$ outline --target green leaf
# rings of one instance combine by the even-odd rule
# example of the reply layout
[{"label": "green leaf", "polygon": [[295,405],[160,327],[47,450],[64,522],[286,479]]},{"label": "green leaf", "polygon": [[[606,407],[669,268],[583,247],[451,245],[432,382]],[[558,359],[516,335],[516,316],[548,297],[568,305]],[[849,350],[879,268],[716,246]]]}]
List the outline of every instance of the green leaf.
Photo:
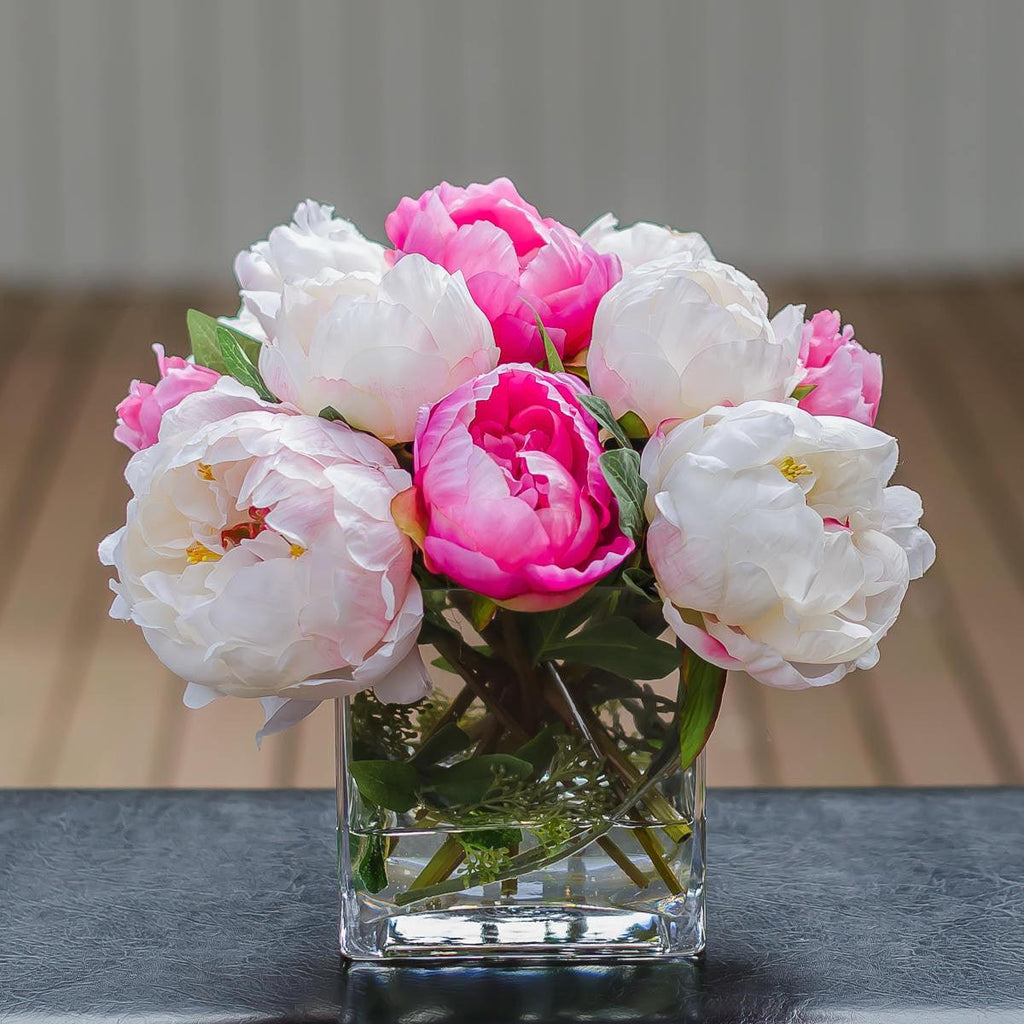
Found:
[{"label": "green leaf", "polygon": [[528,762],[532,765],[531,779],[539,779],[548,767],[557,752],[557,745],[553,728],[549,725],[545,727],[526,743],[514,752],[516,757]]},{"label": "green leaf", "polygon": [[500,776],[522,779],[529,778],[534,766],[529,762],[509,754],[490,754],[471,757],[450,767],[434,769],[428,775],[428,788],[445,803],[451,805],[473,804],[481,802]]},{"label": "green leaf", "polygon": [[815,384],[797,386],[792,393],[792,397],[799,401],[803,400],[805,398],[815,390],[818,385]]},{"label": "green leaf", "polygon": [[222,374],[226,371],[217,340],[216,331],[220,324],[213,318],[195,309],[189,309],[185,317],[193,356],[196,363],[210,368]]},{"label": "green leaf", "polygon": [[410,810],[416,803],[420,781],[415,768],[407,762],[383,760],[357,760],[350,763],[349,769],[361,796],[374,805],[400,813]]},{"label": "green leaf", "polygon": [[470,609],[470,620],[474,630],[480,633],[493,619],[498,609],[497,604],[491,599],[479,594],[475,594],[472,599]]},{"label": "green leaf", "polygon": [[646,495],[646,485],[639,473],[640,457],[632,448],[620,448],[606,451],[602,453],[599,460],[602,471],[618,502],[621,528],[623,532],[637,540],[641,538],[645,527],[644,506]]},{"label": "green leaf", "polygon": [[628,679],[659,679],[674,671],[679,665],[679,654],[673,646],[648,635],[629,619],[619,616],[614,616],[590,625],[569,637],[548,647],[542,654],[542,658],[584,664],[603,669]]},{"label": "green leaf", "polygon": [[337,411],[333,406],[327,406],[319,411],[319,417],[334,423],[338,421],[345,423],[347,422],[342,414]]},{"label": "green leaf", "polygon": [[492,828],[484,829],[467,830],[455,834],[456,840],[465,848],[501,850],[508,849],[522,842],[523,834],[519,828]]},{"label": "green leaf", "polygon": [[192,348],[192,352],[196,362],[222,373],[228,372],[221,355],[217,334],[217,330],[225,330],[234,338],[242,350],[254,364],[258,362],[261,345],[260,341],[221,323],[214,318],[195,309],[188,309],[186,316],[186,323]]},{"label": "green leaf", "polygon": [[660,603],[660,599],[652,589],[655,579],[653,573],[638,567],[633,567],[623,571],[621,577],[623,584],[631,591],[649,602]]},{"label": "green leaf", "polygon": [[555,373],[566,372],[563,363],[538,313],[535,311],[535,321],[541,336],[545,350],[548,372]]},{"label": "green leaf", "polygon": [[530,647],[533,653],[533,665],[539,664],[544,659],[543,652],[553,644],[565,638],[599,610],[602,604],[611,602],[615,596],[614,592],[597,588],[593,588],[575,601],[561,608],[547,612],[538,612],[524,616],[523,623]]},{"label": "green leaf", "polygon": [[714,727],[721,705],[727,675],[726,671],[705,661],[688,649],[684,654],[683,679],[685,690],[680,717],[680,763],[684,770],[692,765],[706,744]]},{"label": "green leaf", "polygon": [[359,888],[371,893],[377,893],[385,889],[388,883],[385,863],[383,838],[377,834],[369,834],[358,840],[353,835],[350,839],[350,854],[353,865],[354,881]]},{"label": "green leaf", "polygon": [[641,697],[643,693],[643,687],[634,680],[625,678],[602,669],[593,669],[587,673],[582,682],[588,704],[595,706],[610,701]]},{"label": "green leaf", "polygon": [[608,403],[602,398],[588,394],[580,396],[580,402],[590,413],[602,428],[607,429],[614,439],[622,448],[631,449],[630,440],[620,424],[615,418]]},{"label": "green leaf", "polygon": [[650,435],[645,423],[640,418],[635,412],[627,411],[618,421],[629,438],[639,440],[646,440]]},{"label": "green leaf", "polygon": [[442,643],[453,638],[462,641],[461,635],[446,622],[439,614],[428,610],[422,622],[417,639],[417,645],[424,645],[437,646],[438,640]]},{"label": "green leaf", "polygon": [[[435,667],[447,672],[458,675],[459,674],[456,668],[446,657],[440,656],[431,661],[430,664]],[[490,657],[493,653],[492,648],[486,644],[479,644],[477,645],[471,645],[470,649],[480,654],[485,657]],[[417,642],[421,644],[428,642],[422,639],[422,632]]]},{"label": "green leaf", "polygon": [[409,763],[416,768],[422,768],[434,765],[443,760],[467,749],[472,745],[472,739],[455,722],[449,722],[425,740]]},{"label": "green leaf", "polygon": [[217,327],[216,336],[223,362],[228,373],[241,383],[253,389],[264,401],[277,402],[276,398],[266,386],[257,368],[242,348],[234,334],[221,326]]}]

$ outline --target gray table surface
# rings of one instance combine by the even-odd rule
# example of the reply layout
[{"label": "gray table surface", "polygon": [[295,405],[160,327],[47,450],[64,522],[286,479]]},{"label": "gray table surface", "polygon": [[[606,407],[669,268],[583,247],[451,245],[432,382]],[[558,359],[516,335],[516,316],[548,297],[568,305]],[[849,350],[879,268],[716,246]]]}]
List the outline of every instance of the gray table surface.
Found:
[{"label": "gray table surface", "polygon": [[796,1022],[1024,1021],[1024,790],[1005,790],[804,791],[717,791],[709,797],[709,947],[704,963],[608,967],[420,968],[343,965],[336,951],[333,794],[322,791],[0,791],[0,1021],[66,1020],[163,1022],[310,1021],[495,1024],[507,1021]]}]

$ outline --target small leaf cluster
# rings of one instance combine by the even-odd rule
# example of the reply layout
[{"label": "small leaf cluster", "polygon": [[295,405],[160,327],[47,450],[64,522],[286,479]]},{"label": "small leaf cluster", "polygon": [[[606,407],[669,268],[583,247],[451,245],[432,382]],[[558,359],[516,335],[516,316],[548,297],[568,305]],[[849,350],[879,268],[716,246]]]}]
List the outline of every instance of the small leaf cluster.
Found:
[{"label": "small leaf cluster", "polygon": [[350,764],[350,771],[361,797],[374,806],[397,813],[405,813],[420,804],[438,810],[479,804],[498,786],[510,781],[528,779],[536,774],[536,749],[529,743],[513,754],[503,753],[480,754],[459,760],[452,760],[472,746],[472,738],[455,723],[447,723],[424,741],[416,752],[406,760],[371,759],[353,760]]},{"label": "small leaf cluster", "polygon": [[501,828],[471,830],[455,833],[454,838],[462,848],[465,855],[465,871],[472,875],[477,884],[485,884],[496,880],[510,865],[514,850],[523,839],[523,832],[518,828],[503,827]]}]

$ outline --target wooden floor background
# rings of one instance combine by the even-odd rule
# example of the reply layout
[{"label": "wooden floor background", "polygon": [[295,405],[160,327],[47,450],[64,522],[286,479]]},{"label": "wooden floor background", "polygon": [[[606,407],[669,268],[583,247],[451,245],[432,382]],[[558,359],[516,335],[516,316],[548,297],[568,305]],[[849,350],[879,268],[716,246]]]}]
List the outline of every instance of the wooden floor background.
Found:
[{"label": "wooden floor background", "polygon": [[[927,526],[937,540],[940,560],[925,580],[913,586],[900,621],[883,644],[881,666],[826,689],[789,694],[737,679],[727,690],[722,716],[709,748],[709,781],[714,785],[920,785],[1024,783],[1024,684],[1020,646],[1024,617],[1024,279],[870,284],[782,281],[769,290],[774,306],[797,300],[841,310],[866,346],[884,354],[886,384],[880,425],[902,441],[901,480],[924,494]],[[156,367],[148,345],[160,340],[171,354],[184,350],[184,313],[188,304],[221,313],[233,308],[229,293],[98,293],[0,291],[0,544],[0,786],[312,786],[332,784],[332,726],[326,705],[298,727],[255,748],[252,736],[260,721],[258,705],[222,701],[196,712],[180,706],[181,685],[156,663],[135,627],[108,619],[107,571],[96,562],[96,542],[123,521],[125,451],[111,440],[114,406],[133,376],[152,380]]]}]

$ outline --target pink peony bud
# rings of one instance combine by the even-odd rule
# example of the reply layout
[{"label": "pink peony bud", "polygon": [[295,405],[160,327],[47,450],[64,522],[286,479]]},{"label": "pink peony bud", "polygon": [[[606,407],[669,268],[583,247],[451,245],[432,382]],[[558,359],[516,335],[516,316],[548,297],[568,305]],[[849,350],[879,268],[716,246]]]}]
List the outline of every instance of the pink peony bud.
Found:
[{"label": "pink peony bud", "polygon": [[155,385],[137,380],[131,382],[129,393],[116,407],[118,420],[113,437],[135,452],[157,443],[161,420],[165,412],[179,404],[187,395],[210,389],[220,377],[219,373],[206,367],[191,363],[179,357],[167,357],[161,344],[153,344],[153,350],[156,354],[161,379]]},{"label": "pink peony bud", "polygon": [[403,529],[421,543],[427,568],[517,610],[535,611],[567,604],[620,565],[634,550],[634,542],[620,531],[618,506],[599,464],[601,449],[597,425],[578,400],[583,384],[565,374],[549,374],[525,364],[506,364],[461,386],[433,406],[421,409],[414,445],[416,494],[403,496],[392,509]]},{"label": "pink peony bud", "polygon": [[864,349],[854,338],[854,328],[850,325],[842,326],[838,311],[821,310],[805,323],[802,334],[799,362],[805,373],[800,382],[801,387],[814,385],[814,389],[799,402],[799,406],[812,414],[843,416],[868,425],[874,425],[882,390],[882,365],[880,356]]}]

